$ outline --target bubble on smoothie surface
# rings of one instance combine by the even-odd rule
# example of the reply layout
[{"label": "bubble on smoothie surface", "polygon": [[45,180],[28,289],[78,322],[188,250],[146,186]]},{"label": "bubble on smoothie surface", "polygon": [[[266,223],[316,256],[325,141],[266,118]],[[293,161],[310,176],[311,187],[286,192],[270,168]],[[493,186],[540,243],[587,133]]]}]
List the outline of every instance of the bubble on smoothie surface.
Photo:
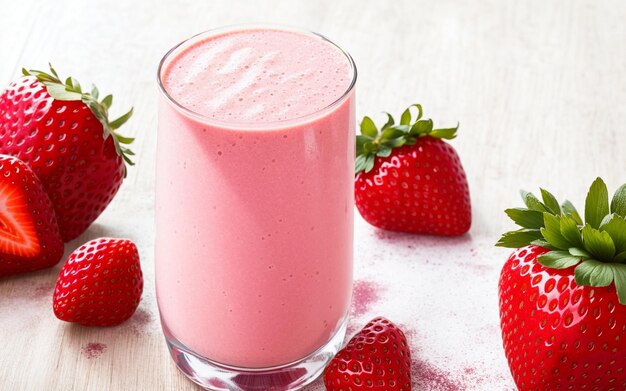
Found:
[{"label": "bubble on smoothie surface", "polygon": [[195,112],[220,121],[239,123],[255,123],[272,122],[301,117],[314,113],[328,106],[340,98],[347,90],[352,79],[352,69],[346,56],[335,46],[318,37],[294,32],[269,30],[243,30],[210,37],[187,48],[166,66],[163,77],[165,88],[173,99],[183,106]]}]

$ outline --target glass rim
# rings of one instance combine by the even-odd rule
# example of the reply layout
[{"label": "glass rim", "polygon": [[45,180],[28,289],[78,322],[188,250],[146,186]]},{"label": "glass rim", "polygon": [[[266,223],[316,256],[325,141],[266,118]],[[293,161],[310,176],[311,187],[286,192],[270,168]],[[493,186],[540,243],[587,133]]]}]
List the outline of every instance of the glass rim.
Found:
[{"label": "glass rim", "polygon": [[[308,122],[331,110],[345,101],[354,89],[357,79],[357,68],[351,55],[345,50],[324,35],[302,28],[281,24],[242,23],[223,26],[206,30],[181,41],[166,52],[160,61],[157,71],[157,82],[160,92],[169,103],[186,115],[209,125],[215,125],[223,128],[238,129],[244,128],[249,129],[282,128]],[[189,109],[172,97],[166,89],[162,78],[166,63],[172,54],[186,45],[202,40],[200,38],[215,36],[221,33],[250,30],[267,29],[299,33],[321,39],[339,50],[349,62],[352,79],[345,92],[332,102],[324,107],[302,116],[280,120],[265,122],[227,121],[217,120]]]}]

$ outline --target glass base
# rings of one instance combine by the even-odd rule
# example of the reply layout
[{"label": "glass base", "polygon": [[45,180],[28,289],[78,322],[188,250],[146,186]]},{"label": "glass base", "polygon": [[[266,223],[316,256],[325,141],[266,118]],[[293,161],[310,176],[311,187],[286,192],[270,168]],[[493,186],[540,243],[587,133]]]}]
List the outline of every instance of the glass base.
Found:
[{"label": "glass base", "polygon": [[266,368],[240,368],[217,363],[201,356],[194,352],[179,341],[170,333],[165,324],[162,322],[163,330],[170,353],[179,370],[191,380],[205,389],[219,391],[287,391],[298,390],[314,381],[323,371],[327,364],[342,346],[346,331],[348,317],[347,316],[333,337],[323,346],[313,353],[302,359],[292,363],[276,367]]}]

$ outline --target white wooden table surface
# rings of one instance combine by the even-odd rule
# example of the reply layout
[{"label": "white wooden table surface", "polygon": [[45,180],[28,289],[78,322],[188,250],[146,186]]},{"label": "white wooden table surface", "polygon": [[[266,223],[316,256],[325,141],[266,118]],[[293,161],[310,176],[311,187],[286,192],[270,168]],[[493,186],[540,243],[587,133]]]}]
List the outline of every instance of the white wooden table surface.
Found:
[{"label": "white wooden table surface", "polygon": [[[417,390],[505,390],[514,389],[502,351],[498,325],[497,278],[509,251],[492,247],[499,233],[510,226],[502,211],[506,207],[519,204],[517,189],[544,186],[580,204],[589,183],[600,174],[612,189],[626,181],[626,4],[622,1],[515,1],[331,0],[319,1],[163,0],[86,1],[0,0],[0,86],[17,77],[20,67],[43,68],[51,60],[60,72],[99,84],[101,91],[114,92],[116,113],[133,104],[137,112],[124,131],[136,137],[137,163],[109,208],[82,237],[66,245],[66,255],[84,241],[104,235],[131,238],[140,246],[146,287],[138,312],[125,324],[112,328],[86,328],[57,321],[51,310],[51,294],[60,265],[48,270],[0,280],[0,390],[192,390],[197,388],[177,371],[167,352],[158,322],[153,275],[156,95],[155,76],[157,63],[168,48],[189,35],[217,26],[242,22],[274,22],[300,26],[326,34],[352,53],[359,69],[357,116],[388,110],[396,113],[410,103],[421,102],[437,124],[461,123],[460,134],[454,142],[469,176],[475,219],[470,235],[454,239],[389,234],[372,228],[356,216],[355,300],[350,328],[354,331],[375,315],[384,315],[402,325],[409,336],[414,358],[413,380]],[[324,389],[318,380],[308,391]]]}]

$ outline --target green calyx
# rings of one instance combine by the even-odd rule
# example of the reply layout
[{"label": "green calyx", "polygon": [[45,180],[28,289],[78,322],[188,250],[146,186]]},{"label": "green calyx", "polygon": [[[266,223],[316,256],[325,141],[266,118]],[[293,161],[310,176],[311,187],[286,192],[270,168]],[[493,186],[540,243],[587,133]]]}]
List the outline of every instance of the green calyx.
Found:
[{"label": "green calyx", "polygon": [[30,70],[22,69],[23,76],[34,76],[46,87],[50,96],[57,100],[64,101],[81,101],[88,107],[103,126],[103,138],[105,141],[108,137],[112,137],[116,151],[123,159],[125,163],[125,169],[124,174],[126,177],[127,169],[127,165],[135,165],[131,158],[136,154],[126,146],[134,142],[134,138],[125,137],[116,132],[133,114],[133,108],[115,120],[110,121],[108,117],[108,111],[112,104],[113,99],[112,95],[108,95],[99,101],[99,92],[96,86],[92,84],[92,88],[90,92],[83,92],[81,85],[75,78],[69,76],[64,83],[50,63],[50,73],[36,70]]},{"label": "green calyx", "polygon": [[[431,119],[422,119],[423,113],[421,104],[413,104],[402,113],[399,124],[396,124],[392,114],[386,113],[387,121],[380,130],[376,126],[371,118],[366,115],[363,119],[360,126],[361,134],[356,136],[356,152],[355,173],[357,174],[362,171],[367,172],[372,171],[376,157],[389,157],[393,149],[405,145],[414,145],[418,138],[427,136],[442,139],[452,139],[456,137],[456,133],[458,129],[458,125],[454,128],[434,129],[433,122]],[[414,123],[412,121],[411,108],[417,108],[417,116]]]},{"label": "green calyx", "polygon": [[504,211],[521,229],[503,234],[496,246],[518,248],[531,244],[545,247],[550,251],[538,257],[538,262],[548,268],[563,269],[574,267],[575,282],[579,285],[598,287],[605,287],[614,282],[620,304],[626,304],[626,184],[622,185],[615,193],[610,203],[606,185],[601,178],[597,178],[591,186],[587,195],[585,205],[584,221],[569,200],[560,204],[552,194],[541,188],[542,202],[531,193],[521,192],[526,208],[508,209]]}]

